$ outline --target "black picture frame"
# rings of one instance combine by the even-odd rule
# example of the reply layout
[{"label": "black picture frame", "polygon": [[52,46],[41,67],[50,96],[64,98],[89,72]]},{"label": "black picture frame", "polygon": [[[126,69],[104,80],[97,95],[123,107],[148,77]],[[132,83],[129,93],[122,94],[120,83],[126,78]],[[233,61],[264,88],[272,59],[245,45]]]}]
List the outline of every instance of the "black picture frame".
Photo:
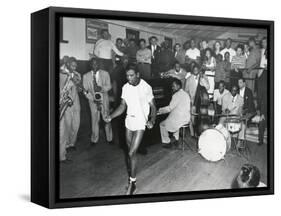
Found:
[{"label": "black picture frame", "polygon": [[[274,21],[220,18],[196,16],[176,15],[129,12],[70,8],[51,7],[35,12],[31,16],[31,201],[48,208],[57,208],[100,205],[153,202],[179,200],[185,200],[242,196],[265,195],[274,194]],[[58,125],[59,121],[58,104],[58,79],[57,77],[59,69],[59,44],[60,40],[59,33],[60,28],[59,21],[60,17],[75,17],[143,21],[181,23],[189,23],[205,25],[220,25],[225,26],[266,28],[268,33],[269,54],[268,93],[269,103],[268,112],[268,161],[267,165],[268,175],[267,188],[232,189],[211,191],[181,192],[162,194],[149,194],[129,196],[118,196],[71,199],[59,199],[58,168],[58,139]]]}]

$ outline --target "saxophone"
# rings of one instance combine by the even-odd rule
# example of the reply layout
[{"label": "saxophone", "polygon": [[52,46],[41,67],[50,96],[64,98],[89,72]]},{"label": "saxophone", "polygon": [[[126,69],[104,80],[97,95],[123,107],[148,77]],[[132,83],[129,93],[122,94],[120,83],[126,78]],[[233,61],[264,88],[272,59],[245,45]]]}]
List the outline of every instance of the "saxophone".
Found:
[{"label": "saxophone", "polygon": [[71,107],[73,105],[73,101],[69,95],[69,91],[70,89],[69,87],[70,83],[70,79],[69,77],[65,84],[61,92],[60,97],[60,104],[59,102],[60,110],[60,120],[61,120],[64,114],[68,107]]},{"label": "saxophone", "polygon": [[95,73],[93,76],[93,85],[95,93],[94,94],[94,102],[96,103],[98,111],[101,111],[102,107],[103,95],[98,87],[99,87],[97,83]]}]

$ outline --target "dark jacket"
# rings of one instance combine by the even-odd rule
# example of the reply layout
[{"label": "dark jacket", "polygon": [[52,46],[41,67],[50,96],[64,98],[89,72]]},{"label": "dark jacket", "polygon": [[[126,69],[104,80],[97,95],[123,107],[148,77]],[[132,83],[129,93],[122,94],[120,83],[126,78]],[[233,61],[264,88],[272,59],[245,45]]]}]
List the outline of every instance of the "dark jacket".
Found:
[{"label": "dark jacket", "polygon": [[[152,52],[152,56],[155,56],[153,57],[155,58],[152,57],[152,63],[156,63],[158,60],[159,55],[161,51],[161,48],[158,44],[156,47],[156,51],[155,49],[153,54]],[[150,45],[146,47],[149,49],[152,50],[152,45]]]},{"label": "dark jacket", "polygon": [[255,107],[253,98],[253,94],[251,90],[251,88],[250,90],[247,86],[246,88],[245,86],[244,99],[243,111],[247,113],[254,113],[255,111]]}]

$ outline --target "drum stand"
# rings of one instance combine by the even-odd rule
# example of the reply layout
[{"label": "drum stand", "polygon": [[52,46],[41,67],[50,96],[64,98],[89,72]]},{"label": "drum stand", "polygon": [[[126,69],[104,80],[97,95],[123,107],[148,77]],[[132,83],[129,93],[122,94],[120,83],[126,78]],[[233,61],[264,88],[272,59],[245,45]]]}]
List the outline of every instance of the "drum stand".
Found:
[{"label": "drum stand", "polygon": [[179,130],[179,132],[181,143],[182,151],[186,150],[185,149],[185,146],[187,146],[192,152],[196,152],[190,145],[185,142],[185,138],[186,134],[185,132],[187,128],[189,128],[190,125],[188,124],[183,125]]},{"label": "drum stand", "polygon": [[249,161],[250,157],[250,150],[247,144],[247,140],[245,138],[242,142],[242,144],[243,145],[239,146],[238,145],[239,132],[233,133],[231,133],[231,148],[233,147],[232,143],[234,143],[235,153],[236,151],[237,155],[244,158],[248,161]]}]

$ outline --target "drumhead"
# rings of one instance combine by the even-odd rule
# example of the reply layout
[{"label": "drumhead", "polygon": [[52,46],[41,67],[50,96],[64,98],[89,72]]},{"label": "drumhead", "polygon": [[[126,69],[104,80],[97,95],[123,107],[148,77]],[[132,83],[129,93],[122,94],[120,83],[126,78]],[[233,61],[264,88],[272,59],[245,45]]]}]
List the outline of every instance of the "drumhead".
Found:
[{"label": "drumhead", "polygon": [[200,135],[198,143],[198,150],[199,152],[206,160],[214,162],[223,159],[224,156],[226,152],[226,141],[224,136],[221,132],[216,129],[207,129]]}]

